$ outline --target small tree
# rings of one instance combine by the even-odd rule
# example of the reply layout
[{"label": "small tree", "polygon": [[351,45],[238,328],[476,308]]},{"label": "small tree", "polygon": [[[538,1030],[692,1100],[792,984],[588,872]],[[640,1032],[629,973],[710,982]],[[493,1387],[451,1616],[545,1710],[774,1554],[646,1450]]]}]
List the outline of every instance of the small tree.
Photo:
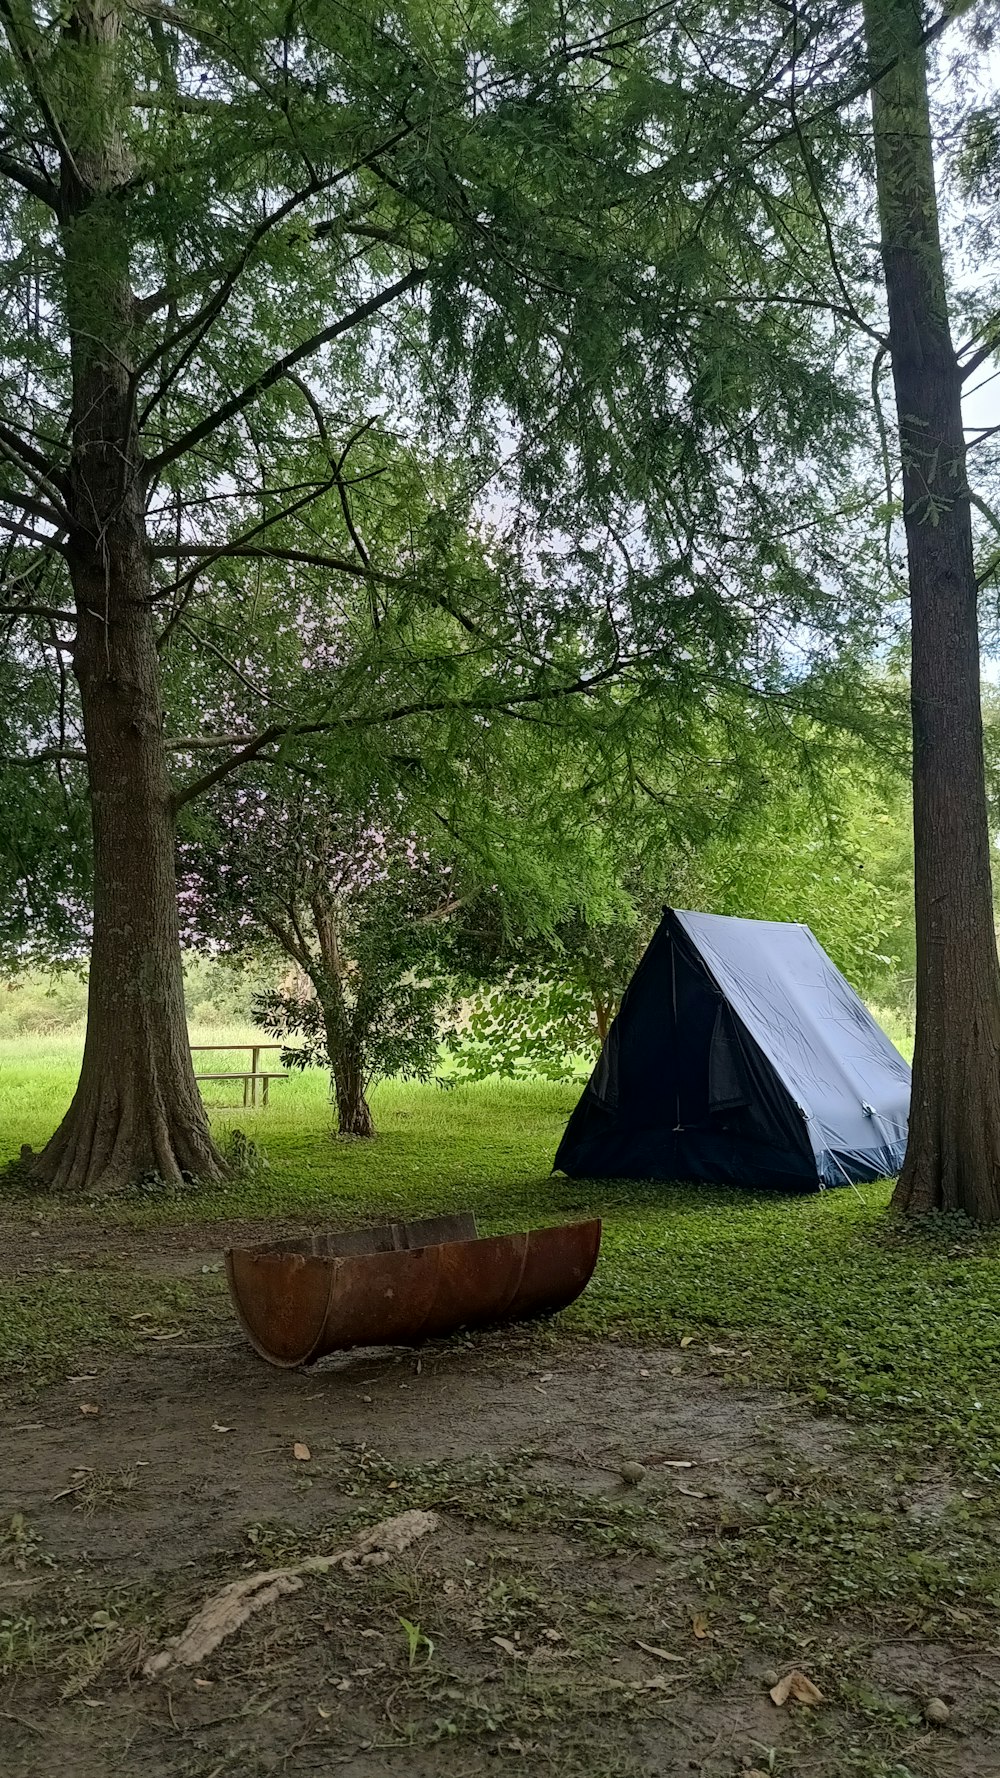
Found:
[{"label": "small tree", "polygon": [[296,967],[299,980],[254,996],[254,1010],[263,1027],[279,1038],[301,1038],[282,1058],[291,1066],[321,1065],[329,1070],[339,1133],[368,1138],[376,1133],[367,1094],[374,1080],[391,1076],[429,1077],[436,1062],[446,989],[435,951],[435,933],[454,905],[449,866],[435,862],[422,844],[368,813],[345,817],[319,791],[299,790],[283,801],[255,785],[218,798],[199,841],[182,844],[181,902],[190,942],[217,947],[234,957],[266,946]]}]

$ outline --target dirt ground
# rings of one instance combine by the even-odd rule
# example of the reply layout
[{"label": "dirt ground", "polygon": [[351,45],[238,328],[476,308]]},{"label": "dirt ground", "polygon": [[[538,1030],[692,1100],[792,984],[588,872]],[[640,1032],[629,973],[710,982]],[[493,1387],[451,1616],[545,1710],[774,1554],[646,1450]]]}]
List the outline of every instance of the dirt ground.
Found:
[{"label": "dirt ground", "polygon": [[[38,1392],[0,1391],[0,1686],[1,1778],[246,1778],[265,1773],[467,1778],[516,1773],[612,1778],[776,1774],[778,1778],[996,1778],[1000,1771],[1000,1648],[976,1649],[893,1619],[890,1635],[862,1594],[821,1615],[803,1590],[803,1549],[763,1567],[752,1540],[776,1513],[890,1515],[941,1522],[957,1494],[949,1476],[930,1469],[901,1501],[895,1471],[860,1458],[855,1432],[836,1420],[814,1418],[789,1399],[722,1380],[710,1349],[637,1349],[569,1343],[549,1328],[458,1339],[413,1352],[356,1352],[296,1374],[271,1370],[250,1352],[222,1307],[199,1338],[154,1336],[135,1351],[86,1360]],[[141,1666],[227,1580],[344,1546],[354,1531],[416,1505],[434,1510],[438,1527],[385,1568],[315,1575],[263,1611],[198,1667],[147,1681]],[[148,1267],[181,1277],[218,1255],[205,1230],[140,1240]],[[797,1667],[823,1691],[821,1703],[774,1705],[769,1687]],[[100,1264],[102,1241],[92,1230],[61,1236],[62,1263]],[[4,1262],[28,1272],[53,1260],[24,1229]],[[948,1724],[926,1722],[930,1697],[948,1702]]]}]

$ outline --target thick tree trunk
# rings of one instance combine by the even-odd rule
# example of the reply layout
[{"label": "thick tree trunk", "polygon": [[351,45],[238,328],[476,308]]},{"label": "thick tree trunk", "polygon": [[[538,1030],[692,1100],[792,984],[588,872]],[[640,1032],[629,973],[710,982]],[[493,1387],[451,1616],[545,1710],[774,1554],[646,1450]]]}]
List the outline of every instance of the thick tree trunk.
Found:
[{"label": "thick tree trunk", "polygon": [[80,139],[64,164],[61,223],[73,374],[70,570],[78,617],[74,670],[79,686],[87,753],[94,845],[94,912],[87,1031],[81,1076],[70,1110],[34,1167],[45,1185],[93,1192],[119,1189],[150,1172],[175,1185],[186,1175],[215,1180],[225,1171],[212,1141],[193,1073],[186,1027],[176,897],[173,812],[166,760],[144,515],[144,488],[129,372],[132,308],[124,234],[114,192],[127,173],[113,115],[121,74],[116,65],[118,14],[108,0],[80,0],[68,28],[91,52],[78,63],[83,84],[70,110],[79,119]]},{"label": "thick tree trunk", "polygon": [[916,1030],[909,1143],[894,1202],[909,1213],[958,1208],[980,1221],[1000,1220],[1000,973],[994,929],[982,732],[977,596],[961,409],[961,375],[951,337],[935,189],[920,0],[864,0],[868,50],[873,67],[891,67],[875,89],[873,100],[877,176],[893,373],[901,447],[912,622],[911,683],[917,961]]}]

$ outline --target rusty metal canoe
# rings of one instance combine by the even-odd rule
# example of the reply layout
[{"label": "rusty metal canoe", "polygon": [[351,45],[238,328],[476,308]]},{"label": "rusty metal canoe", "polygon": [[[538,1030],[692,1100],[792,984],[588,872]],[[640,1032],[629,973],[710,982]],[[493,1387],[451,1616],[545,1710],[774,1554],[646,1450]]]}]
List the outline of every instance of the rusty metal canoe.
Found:
[{"label": "rusty metal canoe", "polygon": [[584,1290],[596,1266],[601,1236],[600,1220],[488,1237],[478,1237],[474,1215],[457,1215],[361,1230],[325,1233],[225,1252],[227,1274],[237,1315],[251,1344],[268,1362],[285,1368],[306,1364],[335,1351],[378,1344],[410,1344],[456,1331],[563,1309]]}]

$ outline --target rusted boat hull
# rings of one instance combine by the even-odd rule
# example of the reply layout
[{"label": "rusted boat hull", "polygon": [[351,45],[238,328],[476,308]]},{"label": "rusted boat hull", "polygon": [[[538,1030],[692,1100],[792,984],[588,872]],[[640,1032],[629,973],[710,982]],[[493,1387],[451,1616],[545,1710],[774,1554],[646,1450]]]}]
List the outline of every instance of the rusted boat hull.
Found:
[{"label": "rusted boat hull", "polygon": [[520,1234],[478,1237],[473,1216],[456,1216],[310,1237],[226,1252],[227,1275],[238,1317],[252,1345],[270,1363],[287,1368],[307,1364],[327,1354],[359,1346],[414,1343],[456,1331],[563,1309],[584,1290],[596,1266],[601,1236],[601,1221],[535,1229]]}]

